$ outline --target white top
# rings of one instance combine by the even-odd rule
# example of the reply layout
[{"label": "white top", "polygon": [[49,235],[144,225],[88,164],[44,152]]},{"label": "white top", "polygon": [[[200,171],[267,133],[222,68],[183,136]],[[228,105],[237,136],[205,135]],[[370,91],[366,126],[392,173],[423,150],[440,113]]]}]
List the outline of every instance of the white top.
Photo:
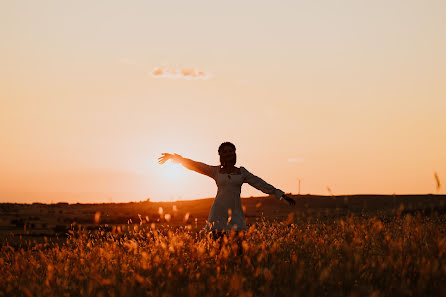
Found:
[{"label": "white top", "polygon": [[245,219],[242,207],[240,195],[242,183],[247,183],[259,190],[265,193],[274,195],[276,199],[280,199],[284,192],[274,187],[251,173],[243,167],[240,167],[241,174],[236,174],[220,173],[220,166],[210,166],[200,162],[200,172],[213,178],[217,184],[218,190],[209,215],[208,220],[207,230],[217,230],[221,231],[226,230],[245,230],[246,228]]}]

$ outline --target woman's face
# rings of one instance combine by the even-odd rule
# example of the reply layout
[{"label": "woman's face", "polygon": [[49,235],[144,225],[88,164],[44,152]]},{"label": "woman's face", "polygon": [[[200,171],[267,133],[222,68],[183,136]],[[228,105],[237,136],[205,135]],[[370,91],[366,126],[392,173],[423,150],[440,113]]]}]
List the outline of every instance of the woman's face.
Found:
[{"label": "woman's face", "polygon": [[235,165],[236,161],[236,155],[235,151],[231,146],[227,145],[225,145],[222,149],[220,153],[220,161],[222,165],[226,166]]}]

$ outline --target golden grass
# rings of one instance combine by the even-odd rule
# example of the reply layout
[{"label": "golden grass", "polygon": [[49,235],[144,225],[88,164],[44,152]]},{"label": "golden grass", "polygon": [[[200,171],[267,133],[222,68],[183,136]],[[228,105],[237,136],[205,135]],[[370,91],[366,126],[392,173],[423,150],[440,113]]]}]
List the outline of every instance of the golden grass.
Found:
[{"label": "golden grass", "polygon": [[406,215],[379,219],[356,216],[340,219],[321,221],[289,216],[285,224],[261,220],[251,226],[242,238],[225,238],[220,244],[203,232],[194,232],[187,228],[160,228],[154,224],[130,225],[108,232],[99,230],[95,232],[71,231],[68,239],[62,244],[24,242],[16,248],[3,244],[0,253],[0,296],[437,296],[446,295],[446,216],[422,217]]},{"label": "golden grass", "polygon": [[436,188],[437,192],[439,192],[441,188],[441,183],[438,175],[437,172],[434,172],[434,176],[436,184]]}]

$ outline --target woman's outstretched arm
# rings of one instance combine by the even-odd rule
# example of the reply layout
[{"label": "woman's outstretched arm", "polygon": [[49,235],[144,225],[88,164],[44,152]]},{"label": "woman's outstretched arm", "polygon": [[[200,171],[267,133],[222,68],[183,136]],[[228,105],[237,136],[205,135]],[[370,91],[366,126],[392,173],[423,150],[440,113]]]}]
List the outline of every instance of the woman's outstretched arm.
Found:
[{"label": "woman's outstretched arm", "polygon": [[161,157],[158,158],[158,163],[163,164],[170,159],[174,162],[176,163],[180,163],[182,165],[186,168],[208,176],[214,178],[217,168],[206,164],[204,163],[185,158],[180,155],[176,154],[163,153]]},{"label": "woman's outstretched arm", "polygon": [[243,167],[241,167],[246,182],[255,188],[267,194],[273,194],[277,199],[281,199],[282,198],[290,204],[293,205],[295,204],[295,200],[285,194],[282,190],[278,189],[264,181],[264,180],[253,174],[247,170]]}]

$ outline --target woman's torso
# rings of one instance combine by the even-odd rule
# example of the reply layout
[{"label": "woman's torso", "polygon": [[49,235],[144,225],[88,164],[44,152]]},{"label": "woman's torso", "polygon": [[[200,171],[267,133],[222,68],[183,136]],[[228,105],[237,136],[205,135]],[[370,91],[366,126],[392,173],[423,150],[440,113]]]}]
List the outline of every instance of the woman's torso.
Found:
[{"label": "woman's torso", "polygon": [[243,213],[241,201],[240,197],[241,189],[244,179],[240,168],[235,168],[229,172],[224,170],[223,168],[218,168],[215,178],[215,181],[218,187],[218,191],[210,212],[208,220],[213,225],[210,229],[225,230],[230,230],[234,228],[238,230],[246,229],[245,218]]}]

